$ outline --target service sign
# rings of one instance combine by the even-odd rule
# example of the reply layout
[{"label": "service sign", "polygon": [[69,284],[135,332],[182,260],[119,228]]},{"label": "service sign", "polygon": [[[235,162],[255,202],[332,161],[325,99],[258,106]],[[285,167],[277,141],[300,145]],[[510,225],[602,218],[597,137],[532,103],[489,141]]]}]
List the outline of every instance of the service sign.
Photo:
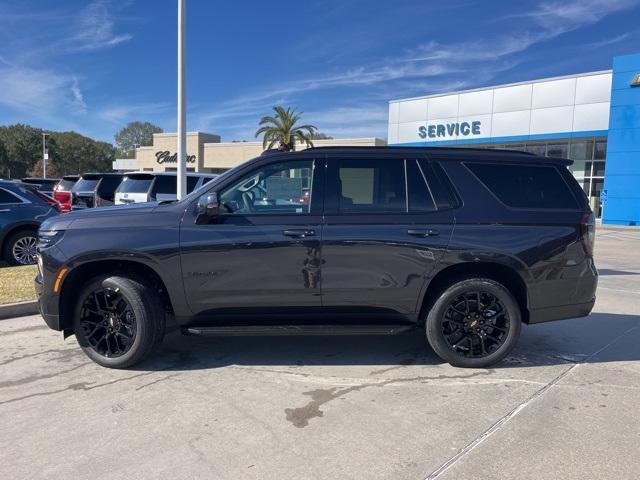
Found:
[{"label": "service sign", "polygon": [[424,126],[420,126],[418,129],[418,136],[423,139],[434,139],[438,140],[455,139],[459,137],[477,136],[481,134],[481,121],[474,121],[468,122],[458,122],[431,124]]}]

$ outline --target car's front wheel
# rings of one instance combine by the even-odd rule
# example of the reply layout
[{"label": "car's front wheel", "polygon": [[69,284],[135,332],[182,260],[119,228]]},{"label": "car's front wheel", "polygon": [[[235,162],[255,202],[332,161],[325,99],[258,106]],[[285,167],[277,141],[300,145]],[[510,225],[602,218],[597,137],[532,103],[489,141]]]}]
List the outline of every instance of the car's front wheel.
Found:
[{"label": "car's front wheel", "polygon": [[74,331],[79,344],[87,356],[100,365],[112,368],[126,368],[138,363],[148,356],[162,341],[165,329],[165,311],[159,295],[154,289],[139,278],[114,275],[105,275],[90,279],[80,293],[74,313]]},{"label": "car's front wheel", "polygon": [[4,247],[3,256],[9,265],[14,266],[36,264],[36,255],[37,233],[31,230],[25,230],[12,234],[6,241]]},{"label": "car's front wheel", "polygon": [[508,289],[494,280],[483,278],[469,278],[454,283],[441,293],[427,314],[425,325],[428,341],[438,355],[453,366],[472,368],[482,368],[490,366],[502,360],[514,347],[519,337],[521,329],[521,313],[517,301]]}]

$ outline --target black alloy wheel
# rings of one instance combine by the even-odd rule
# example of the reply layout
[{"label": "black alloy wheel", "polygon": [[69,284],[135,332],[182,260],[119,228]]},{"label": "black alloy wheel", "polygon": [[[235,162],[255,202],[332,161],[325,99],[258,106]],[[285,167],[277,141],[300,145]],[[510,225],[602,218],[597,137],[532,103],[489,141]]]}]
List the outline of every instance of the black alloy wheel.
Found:
[{"label": "black alloy wheel", "polygon": [[83,282],[85,286],[80,290],[73,316],[73,330],[80,346],[86,355],[100,365],[111,368],[127,368],[141,361],[151,354],[161,343],[165,333],[166,309],[156,286],[144,278],[130,274],[120,273],[101,275]]},{"label": "black alloy wheel", "polygon": [[105,288],[101,287],[91,292],[84,300],[81,311],[80,325],[84,336],[93,350],[100,355],[109,358],[118,357],[128,352],[135,341],[136,333],[136,317],[131,306],[120,292],[111,288]]},{"label": "black alloy wheel", "polygon": [[454,282],[442,291],[428,310],[425,322],[425,327],[429,343],[439,357],[454,366],[470,368],[485,368],[495,364],[507,356],[516,344],[521,330],[521,312],[519,304],[511,292],[503,285],[492,279],[484,278],[466,278]]},{"label": "black alloy wheel", "polygon": [[442,332],[449,346],[457,353],[466,357],[477,358],[489,355],[497,350],[507,339],[510,326],[510,322],[508,313],[501,301],[494,295],[485,291],[475,291],[464,293],[453,299],[446,310],[441,324]]}]

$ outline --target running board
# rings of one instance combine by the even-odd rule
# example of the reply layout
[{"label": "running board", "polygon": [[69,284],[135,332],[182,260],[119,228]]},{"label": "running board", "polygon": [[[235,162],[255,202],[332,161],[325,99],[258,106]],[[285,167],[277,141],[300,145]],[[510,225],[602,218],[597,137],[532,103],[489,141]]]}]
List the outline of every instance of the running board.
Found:
[{"label": "running board", "polygon": [[359,335],[395,335],[415,328],[415,325],[243,325],[241,326],[217,326],[195,327],[183,327],[182,332],[188,335],[211,336],[294,336],[298,335],[303,336],[312,336]]}]

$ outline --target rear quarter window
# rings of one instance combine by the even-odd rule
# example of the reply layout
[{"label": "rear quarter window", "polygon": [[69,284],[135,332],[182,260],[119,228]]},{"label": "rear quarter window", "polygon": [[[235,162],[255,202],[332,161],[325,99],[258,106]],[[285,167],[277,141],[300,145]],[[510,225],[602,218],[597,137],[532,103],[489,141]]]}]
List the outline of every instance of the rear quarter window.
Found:
[{"label": "rear quarter window", "polygon": [[562,176],[557,167],[552,165],[526,165],[504,164],[474,163],[465,163],[466,167],[503,203],[511,208],[536,209],[579,209],[578,203],[569,186]]}]

